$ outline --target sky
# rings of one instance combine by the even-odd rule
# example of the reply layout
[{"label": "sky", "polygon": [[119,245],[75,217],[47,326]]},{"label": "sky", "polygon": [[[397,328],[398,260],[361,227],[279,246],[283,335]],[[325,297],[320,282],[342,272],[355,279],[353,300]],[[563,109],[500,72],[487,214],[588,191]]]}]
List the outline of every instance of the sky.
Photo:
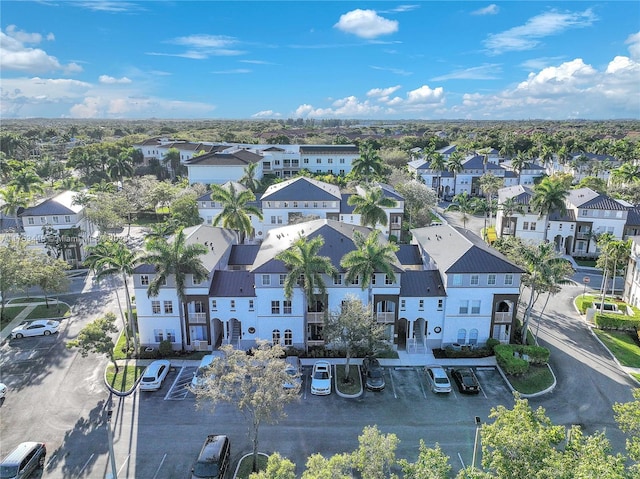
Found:
[{"label": "sky", "polygon": [[0,118],[199,119],[334,119],[413,120],[640,119],[640,1],[513,1],[492,3],[483,1],[363,1],[105,1],[41,0],[37,2],[2,0],[0,7]]}]

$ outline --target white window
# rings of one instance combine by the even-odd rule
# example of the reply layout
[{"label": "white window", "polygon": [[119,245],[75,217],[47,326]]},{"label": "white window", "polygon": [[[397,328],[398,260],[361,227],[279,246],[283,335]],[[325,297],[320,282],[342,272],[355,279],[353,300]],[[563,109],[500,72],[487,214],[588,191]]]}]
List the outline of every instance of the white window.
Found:
[{"label": "white window", "polygon": [[27,221],[29,225],[34,225],[35,223],[34,218],[32,217],[28,217],[28,221]]},{"label": "white window", "polygon": [[161,310],[160,301],[158,300],[152,300],[152,313],[155,314],[160,314]]},{"label": "white window", "polygon": [[275,345],[279,345],[280,343],[280,331],[276,329],[272,331],[272,344]]},{"label": "white window", "polygon": [[164,301],[163,305],[164,307],[164,313],[167,314],[173,314],[173,305],[172,301]]},{"label": "white window", "polygon": [[474,328],[475,329],[471,329],[469,333],[469,344],[476,345],[478,342],[478,330]]},{"label": "white window", "polygon": [[470,278],[470,284],[473,285],[479,285],[479,275],[475,274],[472,274]]},{"label": "white window", "polygon": [[504,284],[507,285],[513,285],[513,274],[505,274]]},{"label": "white window", "polygon": [[421,299],[419,301],[419,307],[418,309],[422,311],[423,309],[424,311],[424,301],[425,300]]},{"label": "white window", "polygon": [[359,285],[359,276],[356,276],[351,283],[351,284],[355,285]]},{"label": "white window", "polygon": [[140,281],[141,285],[149,285],[149,276],[147,275],[141,275],[140,277]]},{"label": "white window", "polygon": [[272,314],[280,314],[280,302],[277,300],[272,300],[271,303]]},{"label": "white window", "polygon": [[326,161],[328,161],[328,164],[333,164],[333,160],[334,159],[330,158]]},{"label": "white window", "polygon": [[461,286],[462,284],[462,275],[460,274],[454,274],[453,276],[453,280],[452,282],[453,286]]},{"label": "white window", "polygon": [[495,285],[496,283],[496,274],[489,274],[487,278],[487,284],[490,285]]},{"label": "white window", "polygon": [[372,285],[376,285],[376,276],[377,275],[373,274],[371,276],[371,283]]},{"label": "white window", "polygon": [[195,275],[192,275],[192,281],[193,285],[199,285],[203,282],[202,281],[198,279]]},{"label": "white window", "polygon": [[460,344],[465,344],[466,340],[466,329],[462,328],[458,330],[457,339],[457,343]]},{"label": "white window", "polygon": [[535,231],[536,229],[536,222],[531,222],[530,227],[530,231]]},{"label": "white window", "polygon": [[291,300],[284,300],[283,303],[283,313],[286,314],[292,314],[292,304]]},{"label": "white window", "polygon": [[309,163],[309,159],[308,158],[304,158],[303,160],[303,164],[307,164]]},{"label": "white window", "polygon": [[344,164],[345,163],[345,159],[344,158],[340,158],[339,161],[340,164]]},{"label": "white window", "polygon": [[443,307],[443,299],[438,299],[437,308],[438,311],[442,311]]},{"label": "white window", "polygon": [[469,302],[468,300],[460,300],[459,309],[459,314],[468,314]]},{"label": "white window", "polygon": [[52,217],[53,223],[57,223],[59,222],[59,218],[58,216],[54,216]]},{"label": "white window", "polygon": [[279,285],[282,286],[285,284],[286,279],[287,275],[285,274],[280,274],[279,277]]},{"label": "white window", "polygon": [[46,217],[40,217],[40,222],[41,224],[45,224],[46,222]]},{"label": "white window", "polygon": [[297,201],[293,201],[292,207],[294,208],[298,208],[298,203]]},{"label": "white window", "polygon": [[385,284],[388,285],[394,284],[393,280],[388,276],[390,275],[385,275]]},{"label": "white window", "polygon": [[473,300],[471,303],[471,314],[480,314],[480,309],[481,301],[479,300]]},{"label": "white window", "polygon": [[321,164],[321,159],[319,158],[317,158],[316,161],[317,164]]},{"label": "white window", "polygon": [[523,230],[528,230],[529,228],[529,223],[530,222],[526,221],[524,222],[523,223]]},{"label": "white window", "polygon": [[236,304],[235,300],[230,300],[230,308],[233,312],[234,310],[235,312]]},{"label": "white window", "polygon": [[587,209],[583,209],[581,212],[583,217],[584,215],[585,217],[589,215],[588,214],[589,210]]},{"label": "white window", "polygon": [[176,337],[175,330],[173,329],[168,329],[164,332],[166,332],[167,340],[171,342],[175,342],[176,341]]},{"label": "white window", "polygon": [[290,329],[286,329],[284,333],[284,345],[287,346],[292,346],[293,344],[293,335],[291,330]]},{"label": "white window", "polygon": [[71,216],[67,215],[63,218],[65,218],[65,223],[71,223]]},{"label": "white window", "polygon": [[154,338],[155,342],[159,343],[163,341],[164,338],[163,337],[164,331],[161,329],[154,329]]},{"label": "white window", "polygon": [[402,299],[400,304],[400,308],[403,312],[406,308],[406,300]]},{"label": "white window", "polygon": [[262,277],[262,285],[265,286],[269,286],[270,284],[270,279],[271,279],[270,275],[266,274],[263,274]]},{"label": "white window", "polygon": [[217,311],[217,300],[211,300],[211,306],[213,311]]},{"label": "white window", "polygon": [[253,311],[254,309],[254,300],[250,299],[252,300],[249,300],[249,311]]},{"label": "white window", "polygon": [[336,285],[342,285],[343,278],[341,274],[337,274],[333,276],[333,284]]}]

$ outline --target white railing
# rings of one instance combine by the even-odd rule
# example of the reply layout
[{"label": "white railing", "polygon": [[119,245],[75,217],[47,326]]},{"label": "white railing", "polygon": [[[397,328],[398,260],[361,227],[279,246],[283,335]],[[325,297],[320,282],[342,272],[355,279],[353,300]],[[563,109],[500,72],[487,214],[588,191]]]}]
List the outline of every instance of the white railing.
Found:
[{"label": "white railing", "polygon": [[189,323],[195,324],[194,323],[206,324],[207,320],[206,315],[206,313],[201,313],[189,312]]},{"label": "white railing", "polygon": [[395,313],[393,312],[378,312],[376,313],[377,317],[377,322],[380,323],[394,323],[395,321]]},{"label": "white railing", "polygon": [[494,322],[499,323],[510,323],[512,318],[512,313],[510,312],[495,312],[494,315]]},{"label": "white railing", "polygon": [[316,324],[320,324],[324,323],[325,312],[307,312],[307,322],[310,323]]}]

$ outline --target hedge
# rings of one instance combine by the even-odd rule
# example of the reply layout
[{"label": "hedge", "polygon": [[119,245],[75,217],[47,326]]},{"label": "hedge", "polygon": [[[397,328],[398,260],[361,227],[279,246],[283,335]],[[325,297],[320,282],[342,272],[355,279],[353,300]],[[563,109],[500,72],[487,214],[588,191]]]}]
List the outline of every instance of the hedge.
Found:
[{"label": "hedge", "polygon": [[[496,360],[506,373],[512,375],[524,374],[528,369],[530,364],[542,365],[547,364],[550,355],[550,351],[546,348],[538,346],[512,345],[498,345],[494,347],[496,355]],[[522,358],[523,355],[528,356],[528,360]],[[514,355],[518,352],[518,356]]]},{"label": "hedge", "polygon": [[630,331],[637,330],[640,326],[640,319],[631,319],[627,316],[608,314],[595,314],[595,324],[597,328],[604,329],[626,330]]}]

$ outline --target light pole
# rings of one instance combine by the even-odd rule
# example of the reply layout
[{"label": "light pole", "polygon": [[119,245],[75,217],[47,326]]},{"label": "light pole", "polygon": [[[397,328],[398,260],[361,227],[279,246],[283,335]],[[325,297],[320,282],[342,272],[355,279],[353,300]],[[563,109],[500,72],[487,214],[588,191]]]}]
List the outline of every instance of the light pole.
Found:
[{"label": "light pole", "polygon": [[474,446],[472,460],[472,469],[475,469],[475,466],[477,454],[477,448],[479,440],[479,434],[481,423],[481,419],[479,416],[475,416],[475,423],[476,427],[475,434]]},{"label": "light pole", "polygon": [[107,411],[107,418],[106,422],[108,439],[108,444],[110,460],[111,472],[111,476],[107,475],[107,478],[112,479],[117,479],[116,461],[115,460],[113,438],[113,434],[111,426],[112,408],[112,401],[113,393],[111,393],[109,399],[109,408]]}]

